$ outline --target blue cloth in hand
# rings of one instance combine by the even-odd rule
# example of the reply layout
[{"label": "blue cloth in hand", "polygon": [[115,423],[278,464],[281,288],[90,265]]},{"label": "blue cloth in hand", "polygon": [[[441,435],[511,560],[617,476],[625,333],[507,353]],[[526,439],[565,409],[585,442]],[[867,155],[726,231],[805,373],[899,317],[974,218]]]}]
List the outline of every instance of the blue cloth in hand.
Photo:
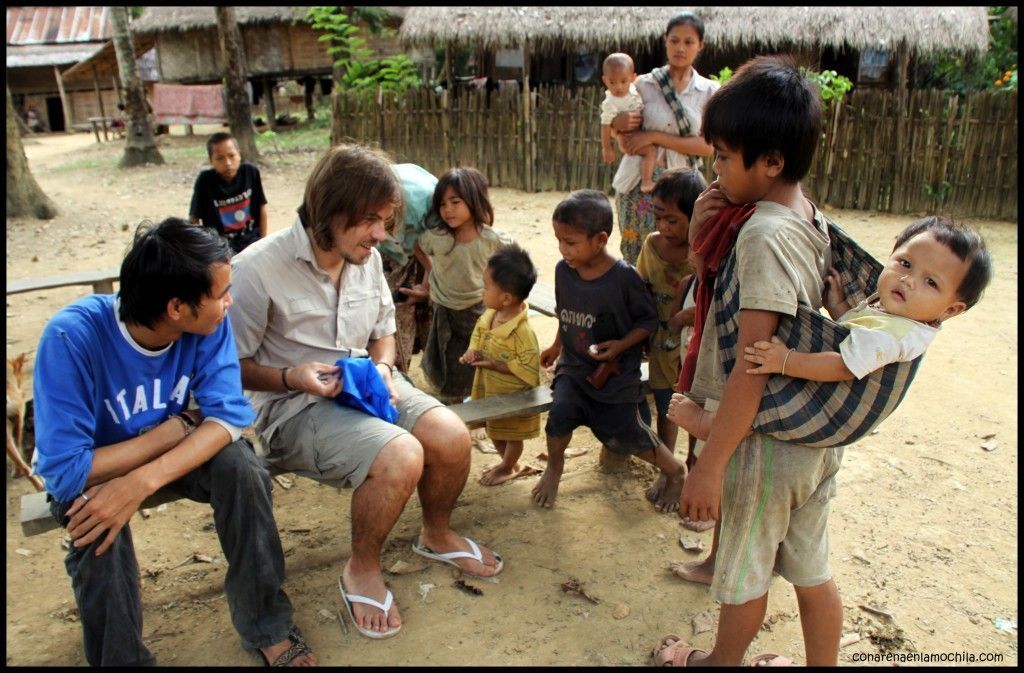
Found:
[{"label": "blue cloth in hand", "polygon": [[339,377],[342,382],[342,390],[334,399],[339,405],[354,408],[391,423],[395,423],[399,415],[397,408],[391,404],[388,390],[380,373],[371,358],[346,358],[338,360],[335,364],[340,368]]}]

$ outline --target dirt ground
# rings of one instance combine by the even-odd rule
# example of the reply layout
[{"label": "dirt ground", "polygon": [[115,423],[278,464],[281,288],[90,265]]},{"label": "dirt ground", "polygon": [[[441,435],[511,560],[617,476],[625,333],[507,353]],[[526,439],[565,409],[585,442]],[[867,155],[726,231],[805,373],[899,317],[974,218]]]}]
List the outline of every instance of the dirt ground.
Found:
[{"label": "dirt ground", "polygon": [[[438,564],[387,579],[403,614],[403,632],[393,640],[373,641],[341,627],[337,577],[350,551],[349,494],[298,477],[290,488],[275,486],[275,510],[287,558],[287,590],[296,608],[296,619],[324,665],[647,665],[652,647],[667,633],[676,633],[707,649],[719,611],[704,587],[675,578],[668,565],[698,556],[681,548],[680,535],[710,547],[711,535],[686,532],[675,515],[657,514],[642,495],[653,471],[640,463],[617,475],[598,471],[598,442],[587,432],[578,432],[571,446],[590,450],[567,463],[556,508],[541,512],[528,498],[536,477],[521,478],[497,487],[482,487],[476,480],[496,457],[474,451],[471,475],[453,516],[454,528],[500,551],[507,565],[496,583],[472,582],[484,592],[477,596],[454,587],[449,567]],[[966,663],[994,653],[999,664],[1017,664],[1018,534],[1017,447],[1018,223],[971,219],[984,233],[996,259],[996,276],[986,296],[970,313],[949,322],[928,353],[909,396],[878,432],[847,450],[831,518],[831,566],[844,603],[845,665],[868,653],[958,654]],[[203,143],[203,135],[161,139],[167,165],[121,172],[115,166],[121,143],[96,144],[90,134],[40,137],[25,145],[32,171],[62,213],[51,222],[8,218],[6,234],[7,280],[117,267],[137,221],[186,214],[194,178],[206,158],[182,152]],[[242,649],[229,620],[223,589],[224,563],[207,507],[181,500],[131,521],[142,575],[146,642],[163,665],[260,665],[258,657]],[[63,563],[62,530],[24,539],[18,524],[19,499],[32,489],[26,479],[7,480],[6,664],[11,665],[83,665],[81,628]],[[549,216],[563,194],[494,189],[492,195],[498,223],[531,251],[544,282],[552,283],[557,254]],[[87,288],[68,288],[7,297],[7,357],[35,348],[41,329],[55,309],[87,293]],[[316,151],[271,155],[262,173],[273,231],[290,225]],[[767,620],[747,656],[770,650],[805,660],[795,595],[785,580],[775,580],[770,591]],[[829,213],[877,257],[887,255],[894,234],[910,219],[868,212],[836,211]],[[419,502],[413,496],[382,554],[385,569],[400,560],[419,565],[409,546],[418,532]],[[551,342],[556,322],[538,316],[533,323],[543,346]],[[523,456],[541,467],[542,439],[530,441]],[[575,576],[596,602],[560,587]],[[212,563],[186,562],[196,552],[212,558]]]}]

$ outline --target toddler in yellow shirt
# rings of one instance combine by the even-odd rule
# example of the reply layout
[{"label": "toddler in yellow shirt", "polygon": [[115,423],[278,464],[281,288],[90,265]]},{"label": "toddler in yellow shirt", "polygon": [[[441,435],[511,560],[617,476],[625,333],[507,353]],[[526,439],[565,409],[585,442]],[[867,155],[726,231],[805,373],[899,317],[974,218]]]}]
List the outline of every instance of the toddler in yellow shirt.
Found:
[{"label": "toddler in yellow shirt", "polygon": [[[458,361],[476,368],[471,393],[472,400],[515,392],[538,386],[540,382],[540,365],[538,341],[528,321],[528,305],[525,301],[537,279],[536,270],[527,252],[514,243],[500,247],[489,259],[483,275],[483,302],[486,309],[475,325],[468,349]],[[523,449],[523,440],[538,437],[540,430],[540,414],[495,419],[486,421],[487,433],[502,458],[501,462],[483,472],[480,483],[487,486],[500,484],[515,476]]]}]

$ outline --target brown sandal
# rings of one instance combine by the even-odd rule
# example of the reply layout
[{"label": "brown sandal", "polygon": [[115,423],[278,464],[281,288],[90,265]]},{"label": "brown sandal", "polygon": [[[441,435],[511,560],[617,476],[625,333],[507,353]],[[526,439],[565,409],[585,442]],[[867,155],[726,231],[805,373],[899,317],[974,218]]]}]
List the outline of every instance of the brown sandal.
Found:
[{"label": "brown sandal", "polygon": [[297,626],[292,626],[287,636],[292,643],[290,647],[282,653],[271,663],[260,649],[256,649],[263,659],[266,666],[271,667],[285,667],[290,666],[295,659],[306,654],[314,653],[300,633]]}]

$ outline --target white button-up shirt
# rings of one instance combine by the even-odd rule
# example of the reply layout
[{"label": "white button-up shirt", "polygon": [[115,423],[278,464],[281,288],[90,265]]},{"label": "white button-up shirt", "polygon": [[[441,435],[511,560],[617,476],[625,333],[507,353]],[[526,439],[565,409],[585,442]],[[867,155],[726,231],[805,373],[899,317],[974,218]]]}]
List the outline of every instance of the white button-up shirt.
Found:
[{"label": "white button-up shirt", "polygon": [[[679,127],[675,114],[666,100],[661,88],[649,73],[636,78],[635,85],[644,103],[642,130],[657,131],[679,136]],[[706,102],[719,87],[719,84],[700,75],[691,67],[692,71],[690,81],[684,90],[676,93],[696,135],[700,136],[703,111]],[[628,155],[623,157],[613,180],[613,187],[618,194],[628,193],[637,187],[641,178],[641,157],[637,155]],[[674,168],[687,165],[686,155],[660,147],[658,147],[658,164],[670,168]]]},{"label": "white button-up shirt", "polygon": [[[316,262],[309,236],[298,219],[293,225],[253,244],[232,259],[232,304],[229,313],[235,336],[239,358],[252,358],[257,364],[278,368],[314,361],[332,365],[340,358],[367,356],[369,342],[396,333],[394,303],[383,272],[381,256],[375,248],[364,264],[345,263],[337,290],[329,276]],[[320,398],[301,392],[247,391],[258,416],[256,428],[267,442],[278,426]]]}]

